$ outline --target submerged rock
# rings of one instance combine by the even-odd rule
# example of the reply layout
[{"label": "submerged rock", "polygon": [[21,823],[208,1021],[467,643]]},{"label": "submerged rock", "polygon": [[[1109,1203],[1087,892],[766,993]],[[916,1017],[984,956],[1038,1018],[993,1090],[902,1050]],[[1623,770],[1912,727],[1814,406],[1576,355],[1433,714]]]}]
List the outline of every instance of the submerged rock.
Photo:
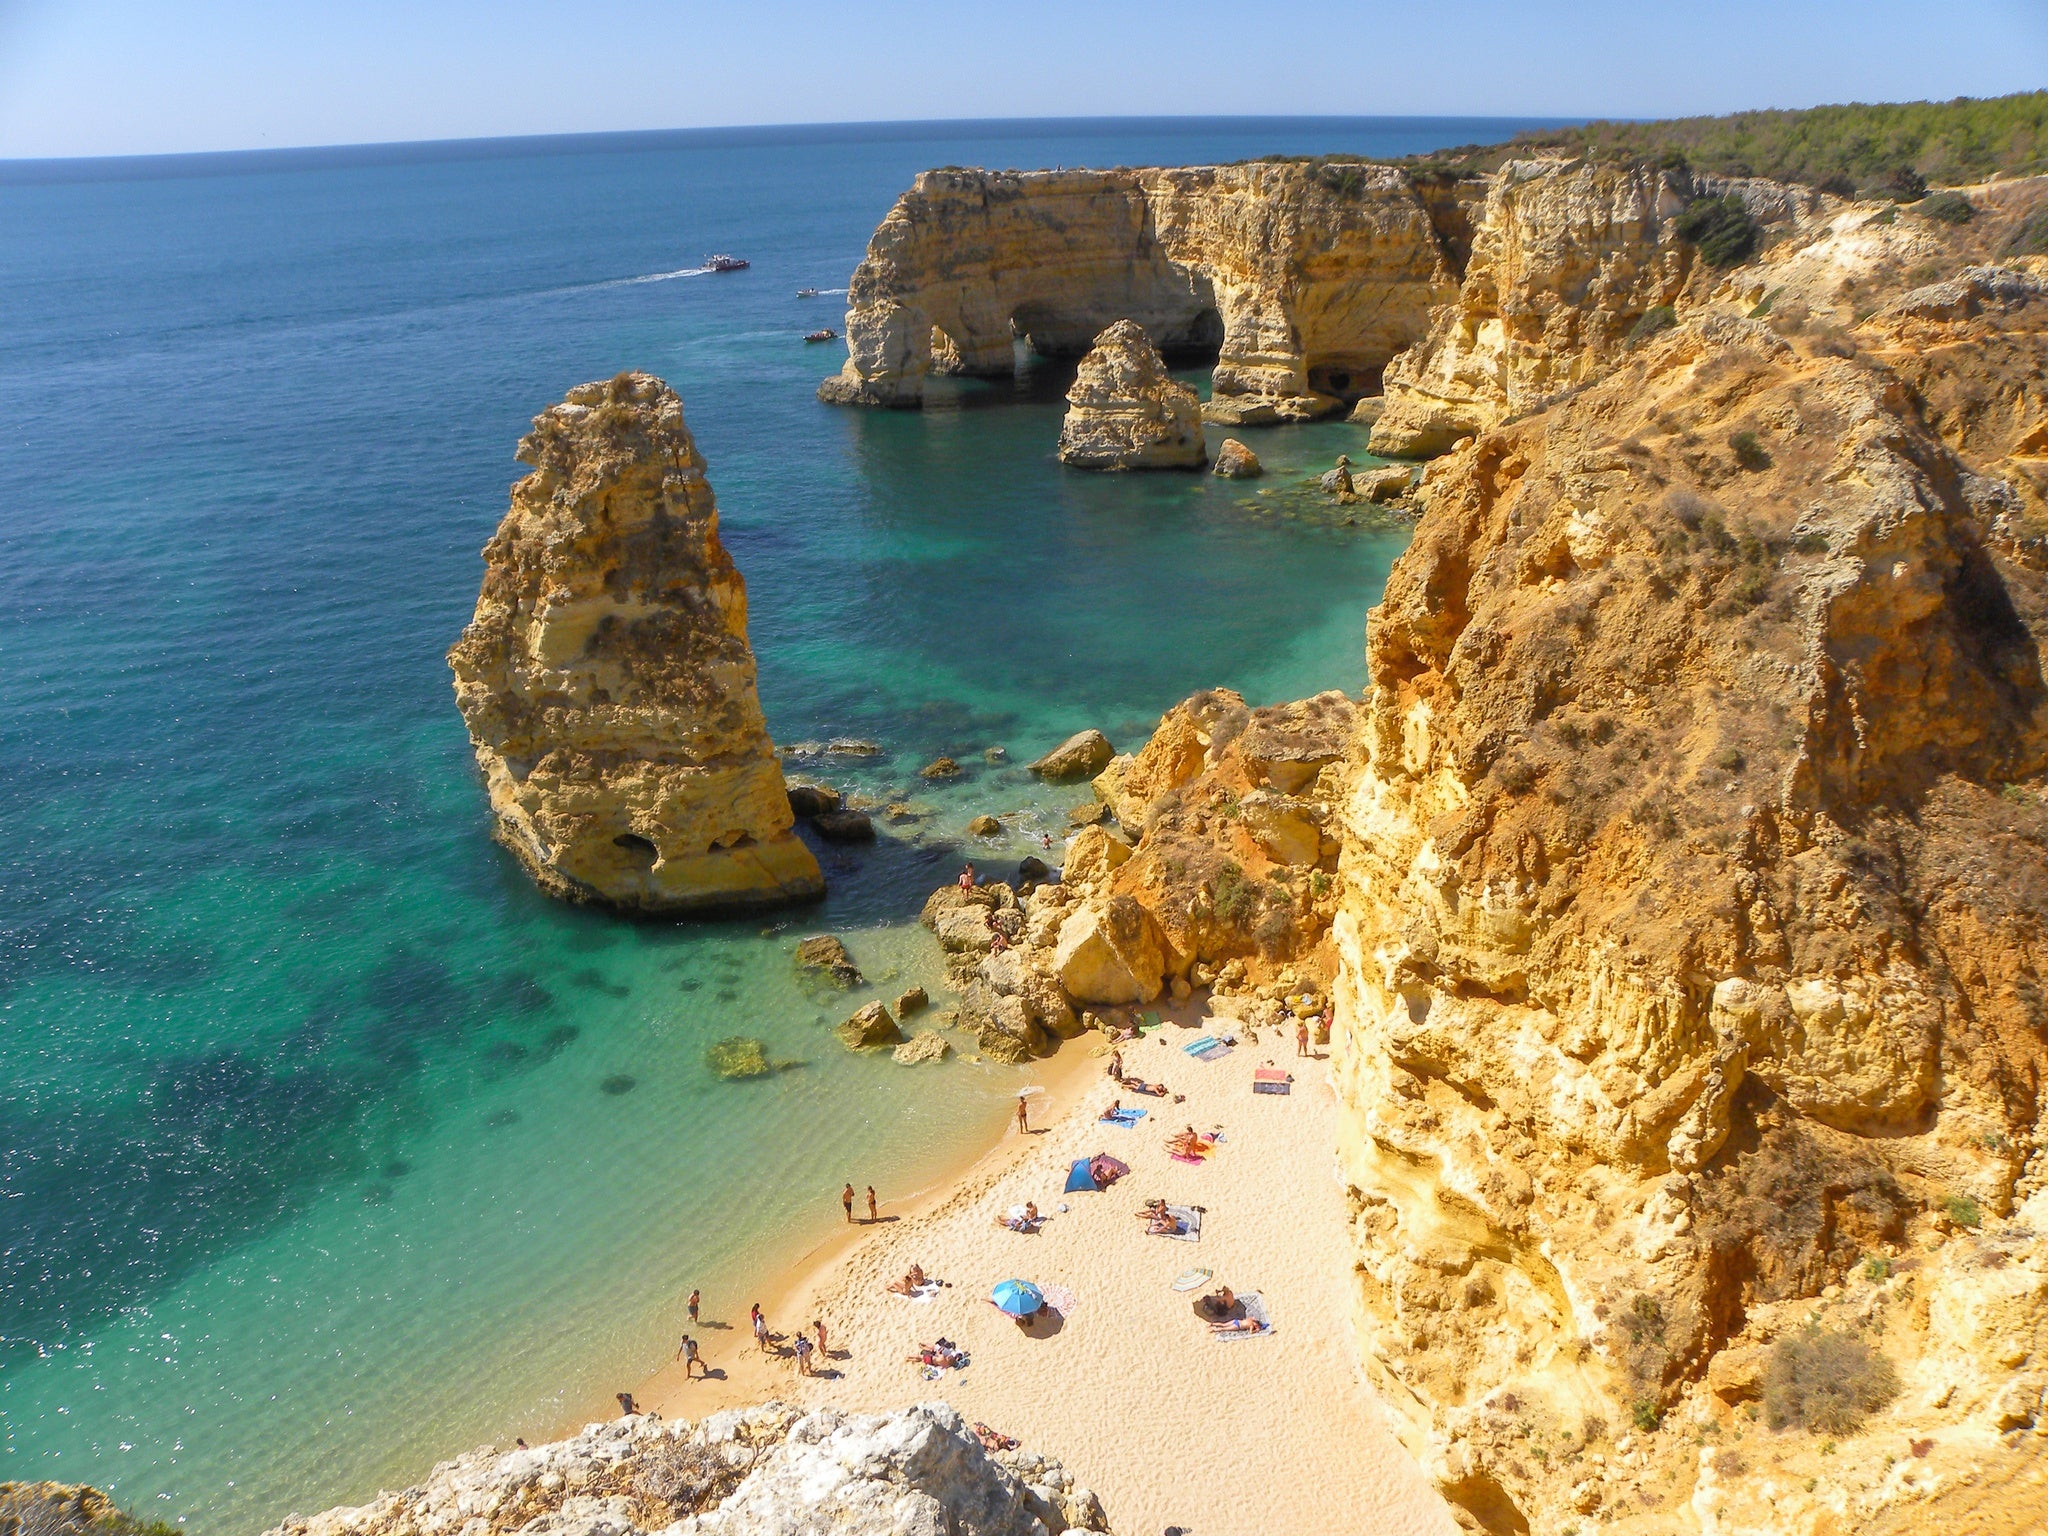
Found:
[{"label": "submerged rock", "polygon": [[957,761],[949,757],[942,756],[920,770],[920,777],[930,781],[958,777],[963,771]]},{"label": "submerged rock", "polygon": [[871,817],[863,811],[841,809],[819,814],[813,818],[813,824],[820,836],[830,842],[840,843],[873,842],[876,835]]},{"label": "submerged rock", "polygon": [[893,1059],[899,1064],[912,1065],[941,1061],[951,1052],[949,1041],[935,1031],[926,1030],[920,1032],[892,1052]]},{"label": "submerged rock", "polygon": [[1087,729],[1074,735],[1029,765],[1030,771],[1049,781],[1062,782],[1093,777],[1101,772],[1116,754],[1113,746],[1099,730]]},{"label": "submerged rock", "polygon": [[996,817],[984,814],[975,817],[968,824],[967,830],[973,835],[983,837],[993,837],[999,835],[1002,829],[1001,824]]},{"label": "submerged rock", "polygon": [[929,996],[925,988],[921,985],[908,988],[897,997],[896,1012],[899,1018],[906,1018],[925,1009],[929,1004]]},{"label": "submerged rock", "polygon": [[1255,453],[1236,438],[1226,438],[1219,448],[1211,471],[1215,476],[1228,479],[1242,479],[1260,477],[1263,473],[1263,465]]},{"label": "submerged rock", "polygon": [[488,788],[497,834],[545,891],[554,896],[643,911],[684,912],[774,904],[823,894],[817,859],[792,833],[793,813],[758,701],[743,582],[719,538],[717,508],[677,395],[659,379],[633,372],[578,388],[537,417],[517,456],[535,469],[513,488],[510,509],[484,550],[485,574],[473,619],[449,654],[457,700]]},{"label": "submerged rock", "polygon": [[706,1049],[706,1062],[719,1077],[730,1080],[742,1080],[771,1074],[776,1069],[767,1056],[765,1042],[751,1037],[731,1037],[714,1043]]},{"label": "submerged rock", "polygon": [[834,935],[820,935],[802,939],[795,950],[794,962],[799,972],[808,978],[822,979],[844,988],[854,988],[863,985],[864,979],[845,944]]},{"label": "submerged rock", "polygon": [[1206,460],[1198,398],[1194,391],[1172,379],[1161,356],[1140,325],[1122,319],[1102,332],[1080,366],[1059,440],[1058,455],[1062,462],[1080,468],[1103,470],[1200,467]]},{"label": "submerged rock", "polygon": [[1319,486],[1325,492],[1343,500],[1350,499],[1355,493],[1348,455],[1340,454],[1334,468],[1324,473],[1319,480]]},{"label": "submerged rock", "polygon": [[787,795],[793,815],[809,818],[838,810],[843,802],[843,796],[839,792],[828,787],[809,784],[788,785]]}]

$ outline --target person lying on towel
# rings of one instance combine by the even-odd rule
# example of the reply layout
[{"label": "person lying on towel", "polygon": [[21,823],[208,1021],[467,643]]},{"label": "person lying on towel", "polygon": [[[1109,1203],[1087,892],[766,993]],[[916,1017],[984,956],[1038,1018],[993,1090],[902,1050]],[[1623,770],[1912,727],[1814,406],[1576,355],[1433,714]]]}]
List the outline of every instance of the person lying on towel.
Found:
[{"label": "person lying on towel", "polygon": [[1223,1322],[1213,1322],[1208,1325],[1212,1334],[1256,1334],[1264,1331],[1269,1325],[1254,1318],[1247,1317]]},{"label": "person lying on towel", "polygon": [[1149,1235],[1183,1236],[1188,1233],[1188,1222],[1163,1212],[1149,1219],[1147,1231]]},{"label": "person lying on towel", "polygon": [[1118,1079],[1121,1086],[1127,1091],[1148,1096],[1167,1096],[1168,1090],[1165,1085],[1151,1083],[1134,1076],[1126,1076]]},{"label": "person lying on towel", "polygon": [[887,1289],[899,1295],[912,1295],[927,1283],[927,1278],[920,1265],[913,1263],[909,1270],[900,1280],[889,1285]]},{"label": "person lying on towel", "polygon": [[1007,1214],[996,1217],[996,1224],[1017,1232],[1033,1232],[1043,1219],[1034,1202],[1027,1202],[1020,1214]]},{"label": "person lying on towel", "polygon": [[1204,1155],[1213,1149],[1213,1141],[1198,1134],[1190,1125],[1169,1140],[1166,1147],[1171,1153],[1186,1157],[1196,1157]]}]

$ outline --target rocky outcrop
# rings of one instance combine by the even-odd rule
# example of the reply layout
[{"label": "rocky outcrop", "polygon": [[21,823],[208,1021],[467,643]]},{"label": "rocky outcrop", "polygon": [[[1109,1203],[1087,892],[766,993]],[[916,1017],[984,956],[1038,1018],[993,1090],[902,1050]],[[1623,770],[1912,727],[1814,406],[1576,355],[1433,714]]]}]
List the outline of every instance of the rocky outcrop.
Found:
[{"label": "rocky outcrop", "polygon": [[437,1466],[423,1484],[358,1506],[287,1518],[265,1536],[429,1536],[458,1530],[470,1536],[820,1536],[897,1536],[906,1532],[943,1532],[966,1536],[1040,1536],[1072,1530],[1107,1531],[1100,1502],[1056,1461],[1025,1451],[989,1453],[952,1407],[935,1401],[881,1415],[850,1415],[828,1407],[807,1412],[779,1403],[716,1413],[695,1426],[642,1416],[591,1425],[573,1439],[503,1451],[486,1447]]},{"label": "rocky outcrop", "polygon": [[1061,461],[1078,468],[1105,470],[1202,467],[1206,460],[1198,400],[1193,390],[1175,381],[1141,326],[1121,319],[1101,333],[1079,366],[1076,381],[1067,394],[1068,406],[1056,451]]},{"label": "rocky outcrop", "polygon": [[817,896],[824,886],[816,859],[793,834],[790,799],[758,704],[743,582],[720,540],[712,492],[674,391],[646,374],[581,386],[537,417],[518,454],[535,471],[513,487],[511,508],[484,550],[486,570],[474,617],[449,655],[460,707],[488,788],[497,834],[549,894],[626,909],[670,913],[733,909]]},{"label": "rocky outcrop", "polygon": [[[1818,1314],[1883,1342],[1908,1386],[1882,1436],[1842,1448],[1855,1465],[1813,1462],[1813,1482],[1878,1488],[1890,1446],[1927,1424],[1988,1446],[2014,1371],[2038,1346],[1994,1346],[1976,1317],[1985,1284],[1954,1246],[1961,1222],[2024,1235],[2039,1216],[2001,1223],[2039,1188],[2039,1084],[2048,1065],[2048,1011],[2030,980],[2048,953],[2048,688],[2041,671],[2048,565],[2023,493],[1990,473],[2020,434],[1992,429],[1974,453],[1960,425],[2011,407],[2048,359],[2048,292],[2003,278],[1882,308],[1861,340],[1776,332],[1716,305],[1624,353],[1587,345],[1657,289],[1656,262],[1586,262],[1585,313],[1545,329],[1611,369],[1528,419],[1489,428],[1429,471],[1422,520],[1367,631],[1371,687],[1343,813],[1335,1077],[1351,1126],[1341,1157],[1356,1213],[1368,1357],[1440,1487],[1488,1529],[1559,1530],[1595,1511],[1672,1510],[1668,1478],[1729,1529],[1811,1530],[1845,1495],[1741,1484],[1739,1455],[1703,1469],[1691,1443],[1647,1434],[1669,1414],[1720,1434],[1749,1376],[1735,1366]],[[1991,1259],[2020,1291],[2048,1297],[2048,1257],[2021,1235]],[[1586,206],[1596,254],[1620,221],[1605,193]],[[1895,1478],[1858,1515],[1919,1495]],[[1940,349],[1940,388],[1914,379],[1928,349]],[[1888,1276],[1912,1264],[1911,1305]],[[1647,218],[1653,184],[1628,192]]]},{"label": "rocky outcrop", "polygon": [[1243,443],[1234,438],[1227,438],[1220,444],[1211,473],[1220,478],[1233,479],[1255,478],[1263,474],[1263,466],[1256,454]]},{"label": "rocky outcrop", "polygon": [[122,1511],[102,1490],[86,1485],[68,1485],[51,1482],[0,1481],[0,1536],[146,1536],[153,1526]]},{"label": "rocky outcrop", "polygon": [[917,405],[932,372],[1009,376],[1020,337],[1043,355],[1079,358],[1107,326],[1129,318],[1165,352],[1216,355],[1211,420],[1251,423],[1314,417],[1374,388],[1385,362],[1426,333],[1430,308],[1453,296],[1463,203],[1458,188],[1419,185],[1401,169],[1364,164],[1264,163],[1172,169],[1001,172],[951,169],[923,172],[883,220],[850,283],[845,369],[820,388],[821,397],[842,404]]},{"label": "rocky outcrop", "polygon": [[1049,781],[1063,782],[1092,777],[1101,771],[1115,755],[1114,747],[1101,731],[1091,728],[1074,734],[1029,765],[1029,771]]}]

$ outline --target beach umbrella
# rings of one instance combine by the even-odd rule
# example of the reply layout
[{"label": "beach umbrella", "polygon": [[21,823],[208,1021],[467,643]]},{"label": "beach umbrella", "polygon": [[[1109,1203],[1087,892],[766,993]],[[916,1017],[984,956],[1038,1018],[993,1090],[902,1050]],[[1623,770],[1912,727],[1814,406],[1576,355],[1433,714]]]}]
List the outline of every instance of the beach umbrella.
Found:
[{"label": "beach umbrella", "polygon": [[992,1292],[991,1300],[1000,1310],[1013,1317],[1030,1316],[1044,1306],[1044,1297],[1039,1287],[1028,1281],[1013,1278],[999,1283]]}]

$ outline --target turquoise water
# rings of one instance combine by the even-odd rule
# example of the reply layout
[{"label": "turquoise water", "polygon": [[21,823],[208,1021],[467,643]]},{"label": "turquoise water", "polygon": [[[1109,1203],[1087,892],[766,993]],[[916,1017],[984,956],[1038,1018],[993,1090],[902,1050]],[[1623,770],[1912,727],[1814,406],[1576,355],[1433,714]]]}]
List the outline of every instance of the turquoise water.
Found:
[{"label": "turquoise water", "polygon": [[[200,1531],[234,1533],[412,1478],[439,1454],[601,1410],[665,1356],[692,1284],[719,1318],[834,1224],[843,1178],[906,1196],[999,1130],[1016,1072],[959,1063],[915,1071],[846,1055],[822,1029],[870,993],[819,1002],[796,987],[788,951],[802,932],[841,932],[882,993],[942,973],[914,912],[959,863],[971,815],[1020,811],[1014,844],[973,847],[984,866],[1015,857],[1076,798],[978,760],[995,743],[1021,762],[1084,724],[1129,744],[1193,688],[1228,684],[1259,702],[1362,683],[1362,624],[1400,539],[1332,516],[1294,488],[1363,434],[1337,423],[1251,434],[1275,474],[1249,488],[1198,476],[1086,477],[1056,465],[1059,375],[942,387],[922,414],[837,412],[811,396],[839,354],[797,339],[839,311],[794,289],[842,287],[873,225],[919,167],[1197,161],[1276,151],[1399,152],[1504,133],[1501,123],[1090,124],[678,136],[113,167],[84,180],[0,166],[0,1089],[0,1477],[84,1480]],[[825,778],[924,810],[870,850],[824,850],[832,897],[786,922],[675,926],[625,922],[543,900],[494,844],[441,656],[468,614],[527,418],[571,385],[635,366],[681,390],[749,587],[764,706],[778,741],[869,736],[885,756],[823,765]],[[707,1043],[738,1032],[803,1065],[762,1083],[720,1083],[702,1062]],[[933,789],[914,770],[941,751],[972,763],[965,780]],[[742,275],[673,276],[719,249],[754,258]]]}]

